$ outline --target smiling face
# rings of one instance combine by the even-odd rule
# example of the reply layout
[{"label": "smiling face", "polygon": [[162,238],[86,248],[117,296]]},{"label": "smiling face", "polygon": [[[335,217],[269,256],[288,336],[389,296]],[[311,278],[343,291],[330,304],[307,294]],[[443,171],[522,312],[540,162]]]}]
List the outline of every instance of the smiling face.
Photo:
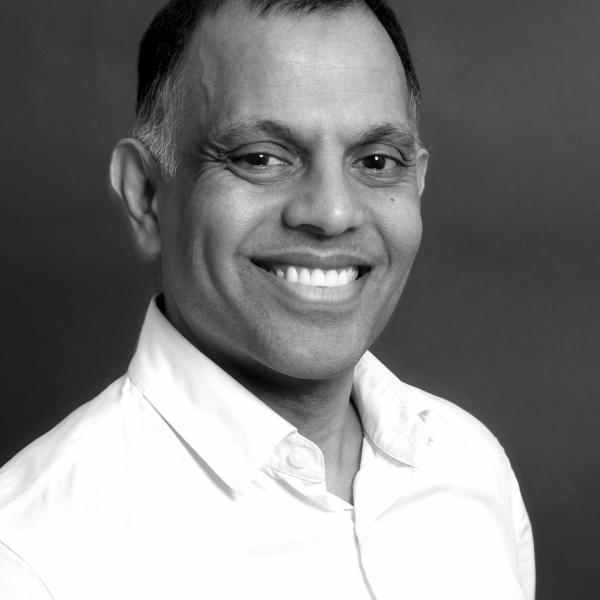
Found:
[{"label": "smiling face", "polygon": [[419,245],[421,234],[420,201],[427,155],[416,143],[402,64],[385,30],[370,13],[358,8],[327,14],[256,16],[237,7],[224,10],[204,21],[187,57],[184,73],[185,95],[176,135],[178,173],[158,188],[158,207],[164,292],[169,319],[193,343],[231,372],[243,371],[313,380],[327,379],[348,372],[385,326],[400,296]]}]

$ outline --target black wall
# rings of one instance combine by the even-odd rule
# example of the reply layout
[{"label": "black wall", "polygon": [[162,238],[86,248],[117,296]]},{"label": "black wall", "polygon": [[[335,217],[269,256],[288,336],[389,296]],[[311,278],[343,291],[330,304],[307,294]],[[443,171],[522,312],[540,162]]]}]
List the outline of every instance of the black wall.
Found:
[{"label": "black wall", "polygon": [[[432,154],[424,207],[425,239],[409,285],[394,320],[375,350],[406,380],[456,402],[484,421],[503,441],[517,471],[533,521],[538,555],[538,599],[595,598],[600,592],[597,546],[600,535],[600,421],[597,361],[600,348],[600,205],[599,201],[600,3],[571,0],[480,2],[474,0],[397,2],[424,87],[422,135]],[[107,163],[113,143],[128,130],[132,116],[136,45],[159,1],[23,0],[4,4],[0,28],[2,53],[0,218],[2,369],[2,409],[0,413],[0,463],[101,389],[124,370],[156,278],[152,268],[135,260],[125,221],[107,195]]]}]

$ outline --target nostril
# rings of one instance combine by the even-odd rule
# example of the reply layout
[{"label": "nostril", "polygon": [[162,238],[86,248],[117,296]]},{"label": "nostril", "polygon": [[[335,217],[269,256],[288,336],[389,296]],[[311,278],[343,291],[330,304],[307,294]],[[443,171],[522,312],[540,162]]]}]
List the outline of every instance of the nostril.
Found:
[{"label": "nostril", "polygon": [[[304,232],[317,239],[323,239],[331,237],[332,233],[330,233],[326,226],[322,227],[314,224],[307,223],[303,223],[293,227],[296,229]],[[337,235],[335,233],[332,235]]]},{"label": "nostril", "polygon": [[282,215],[283,221],[286,227],[304,232],[318,239],[324,239],[333,237],[358,229],[364,221],[364,214],[360,204],[348,198],[343,198],[339,195],[329,195],[325,198],[320,195],[311,195],[307,197],[296,197],[287,203]]}]

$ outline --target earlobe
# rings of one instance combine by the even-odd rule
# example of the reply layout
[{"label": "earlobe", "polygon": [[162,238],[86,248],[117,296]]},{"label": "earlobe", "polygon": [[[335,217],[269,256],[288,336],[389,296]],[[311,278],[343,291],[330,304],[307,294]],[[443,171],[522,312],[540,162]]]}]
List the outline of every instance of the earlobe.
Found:
[{"label": "earlobe", "polygon": [[118,198],[128,217],[138,249],[145,258],[155,258],[160,252],[160,237],[156,197],[157,184],[160,176],[153,159],[147,150],[139,141],[132,138],[127,138],[119,141],[113,151],[110,166],[110,185],[112,193]]}]

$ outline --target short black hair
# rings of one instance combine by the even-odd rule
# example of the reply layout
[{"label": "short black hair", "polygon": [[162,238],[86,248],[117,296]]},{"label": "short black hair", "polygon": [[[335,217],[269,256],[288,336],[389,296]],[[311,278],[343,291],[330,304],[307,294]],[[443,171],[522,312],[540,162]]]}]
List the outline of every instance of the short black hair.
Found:
[{"label": "short black hair", "polygon": [[[138,80],[136,103],[136,125],[133,133],[142,139],[154,137],[165,117],[165,106],[161,106],[161,98],[168,82],[175,79],[190,40],[203,16],[216,14],[224,5],[235,0],[170,0],[153,18],[140,43],[137,68]],[[393,11],[384,0],[242,0],[247,7],[266,17],[270,12],[295,13],[327,12],[331,13],[354,6],[363,6],[372,12],[391,38],[403,66],[411,102],[416,108],[421,95],[419,83],[404,33]]]}]

